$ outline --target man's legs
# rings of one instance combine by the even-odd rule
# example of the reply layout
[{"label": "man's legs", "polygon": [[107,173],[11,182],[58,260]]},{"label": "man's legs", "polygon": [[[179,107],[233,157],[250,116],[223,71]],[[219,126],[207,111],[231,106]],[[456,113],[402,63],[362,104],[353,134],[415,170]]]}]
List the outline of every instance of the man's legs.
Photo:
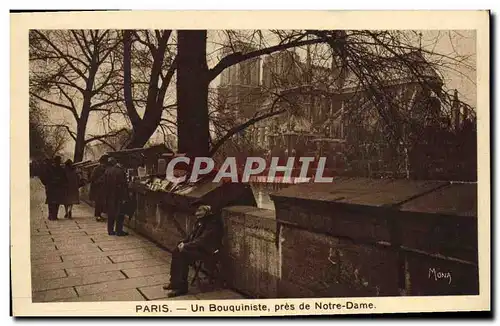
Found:
[{"label": "man's legs", "polygon": [[66,206],[68,207],[68,218],[71,219],[72,217],[72,209],[73,205],[71,204]]},{"label": "man's legs", "polygon": [[115,235],[114,229],[115,225],[115,219],[116,219],[115,215],[111,214],[108,214],[107,226],[108,234],[109,235]]},{"label": "man's legs", "polygon": [[117,235],[122,236],[128,235],[128,233],[123,231],[123,226],[125,217],[123,214],[119,214],[116,218],[116,222],[115,231]]},{"label": "man's legs", "polygon": [[98,200],[95,201],[94,217],[96,217],[96,218],[100,216],[101,212],[100,214],[100,204]]},{"label": "man's legs", "polygon": [[185,253],[181,252],[177,248],[173,251],[172,255],[170,273],[170,289],[181,292],[187,292],[188,288],[188,280],[187,280],[189,269],[189,265],[190,259]]},{"label": "man's legs", "polygon": [[101,199],[99,197],[95,202],[95,208],[94,217],[97,218],[95,219],[99,221],[103,218],[101,217],[103,210],[103,204]]},{"label": "man's legs", "polygon": [[[49,221],[51,218],[51,214],[50,216],[51,210],[51,206],[50,204],[47,204],[48,210],[48,217]],[[48,203],[48,192],[47,187],[45,187],[46,201]]]},{"label": "man's legs", "polygon": [[54,209],[54,205],[49,203],[48,206],[48,218],[49,220],[53,220],[54,212],[53,213]]},{"label": "man's legs", "polygon": [[173,252],[172,256],[170,272],[170,282],[169,286],[164,286],[163,288],[171,291],[168,295],[169,297],[173,297],[185,294],[188,292],[188,279],[189,265],[202,257],[195,252],[179,251],[177,247]]},{"label": "man's legs", "polygon": [[60,204],[49,204],[49,216],[51,220],[57,220],[58,212]]}]

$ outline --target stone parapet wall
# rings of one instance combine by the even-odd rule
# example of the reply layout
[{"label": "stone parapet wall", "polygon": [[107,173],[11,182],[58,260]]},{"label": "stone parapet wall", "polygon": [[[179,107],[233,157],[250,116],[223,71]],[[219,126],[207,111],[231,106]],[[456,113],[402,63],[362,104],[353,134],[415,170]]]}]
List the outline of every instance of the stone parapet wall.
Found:
[{"label": "stone parapet wall", "polygon": [[288,188],[273,196],[277,215],[277,222],[280,234],[281,276],[278,296],[352,296],[441,295],[478,294],[478,281],[476,195],[477,184],[452,184],[441,182],[339,179],[337,183],[326,185],[314,184],[300,185]]},{"label": "stone parapet wall", "polygon": [[[379,180],[354,178],[337,180],[332,184],[305,184],[288,187],[271,195],[276,211],[229,203],[221,212],[225,227],[223,254],[223,276],[229,287],[254,298],[303,297],[331,297],[457,295],[471,295],[479,293],[477,242],[477,184],[457,184],[433,181]],[[138,208],[134,216],[127,225],[170,250],[190,231],[194,222],[193,211],[182,205],[178,205],[151,191],[135,192]],[[83,201],[86,197],[85,187],[81,192]],[[228,188],[221,198],[233,191]]]},{"label": "stone parapet wall", "polygon": [[223,209],[223,215],[225,227],[225,234],[224,249],[225,255],[224,266],[227,284],[231,287],[254,298],[265,297],[276,297],[278,284],[280,278],[279,257],[277,241],[277,229],[274,211],[247,206],[234,206]]}]

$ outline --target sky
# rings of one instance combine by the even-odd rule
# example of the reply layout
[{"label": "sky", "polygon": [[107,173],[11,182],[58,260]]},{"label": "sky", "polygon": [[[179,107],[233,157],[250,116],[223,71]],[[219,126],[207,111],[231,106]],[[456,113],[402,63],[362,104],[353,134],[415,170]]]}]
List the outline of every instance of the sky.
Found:
[{"label": "sky", "polygon": [[[476,52],[475,31],[421,31],[422,37],[415,36],[414,41],[416,46],[421,42],[422,48],[431,51],[449,56],[466,58],[460,66],[453,65],[453,69],[447,68],[441,70],[445,84],[445,88],[449,90],[457,89],[461,100],[473,107],[476,107],[476,73],[475,69],[476,61]],[[220,48],[223,41],[222,31],[209,31],[208,34],[207,54],[210,56],[208,62],[210,67],[216,64],[221,57]],[[52,124],[68,124],[74,131],[76,126],[73,118],[70,113],[65,110],[56,109],[48,111],[48,118]],[[87,134],[99,134],[103,132],[105,124],[98,113],[92,113],[87,128]],[[64,150],[66,156],[72,157],[74,142],[70,137]],[[119,119],[115,121],[114,125],[119,128],[125,124],[125,120]],[[163,139],[158,131],[152,138],[159,142]],[[210,86],[215,87],[220,83],[219,78],[216,78]],[[446,58],[439,58],[445,61],[443,66],[450,66],[451,61],[446,62]],[[267,43],[272,43],[272,39],[266,36]],[[304,58],[304,52],[297,51],[300,56]],[[264,35],[269,35],[269,32],[263,31]]]}]

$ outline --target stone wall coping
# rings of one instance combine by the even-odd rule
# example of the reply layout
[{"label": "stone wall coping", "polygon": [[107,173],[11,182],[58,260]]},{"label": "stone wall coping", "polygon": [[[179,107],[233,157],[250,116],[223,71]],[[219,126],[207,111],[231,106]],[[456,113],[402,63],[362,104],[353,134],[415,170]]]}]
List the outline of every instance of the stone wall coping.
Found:
[{"label": "stone wall coping", "polygon": [[387,179],[352,178],[340,177],[335,179],[330,183],[307,183],[294,185],[274,193],[270,195],[273,200],[276,198],[285,199],[301,199],[317,201],[332,202],[365,206],[371,206],[380,207],[397,205],[410,199],[438,188],[448,185],[450,182],[442,181],[431,181],[409,180]]},{"label": "stone wall coping", "polygon": [[436,190],[432,192],[421,196],[401,205],[400,210],[404,212],[408,212],[446,215],[450,216],[477,217],[477,183],[460,183],[456,184],[449,184],[451,185]]},{"label": "stone wall coping", "polygon": [[251,206],[231,206],[223,209],[222,214],[223,218],[228,219],[235,222],[243,224],[249,228],[266,230],[271,232],[275,235],[277,228],[277,222],[276,218],[275,211]]},{"label": "stone wall coping", "polygon": [[326,205],[333,207],[372,210],[376,209],[417,213],[460,216],[477,216],[477,183],[456,183],[445,181],[398,180],[382,179],[351,178],[336,178],[332,184],[316,183],[298,184],[274,193],[270,194],[271,199],[275,202],[276,210],[280,210],[278,203],[286,203],[291,206]]},{"label": "stone wall coping", "polygon": [[276,219],[276,215],[274,210],[267,209],[250,206],[230,206],[224,208],[223,211],[238,213],[244,213],[244,214],[253,216],[258,217],[270,219]]}]

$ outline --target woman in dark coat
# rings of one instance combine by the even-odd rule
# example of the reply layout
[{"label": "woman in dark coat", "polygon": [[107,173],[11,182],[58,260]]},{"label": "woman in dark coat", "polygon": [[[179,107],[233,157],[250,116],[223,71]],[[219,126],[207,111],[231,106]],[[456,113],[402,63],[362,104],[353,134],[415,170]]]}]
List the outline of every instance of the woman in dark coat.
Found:
[{"label": "woman in dark coat", "polygon": [[65,193],[65,199],[64,203],[65,211],[65,218],[72,219],[72,208],[74,204],[79,204],[79,190],[80,182],[79,177],[75,168],[72,161],[69,158],[65,163],[64,171],[66,176]]},{"label": "woman in dark coat", "polygon": [[53,161],[51,165],[47,169],[45,178],[46,194],[46,204],[48,204],[49,212],[49,220],[57,220],[59,205],[63,204],[65,199],[65,195],[66,175],[64,169],[61,165],[61,156],[56,156]]},{"label": "woman in dark coat", "polygon": [[104,177],[106,170],[108,166],[108,155],[103,155],[99,160],[99,166],[96,167],[92,173],[90,180],[91,183],[90,188],[89,196],[90,200],[95,201],[95,209],[94,216],[97,221],[102,221],[103,219],[101,215],[104,211],[105,200]]}]

